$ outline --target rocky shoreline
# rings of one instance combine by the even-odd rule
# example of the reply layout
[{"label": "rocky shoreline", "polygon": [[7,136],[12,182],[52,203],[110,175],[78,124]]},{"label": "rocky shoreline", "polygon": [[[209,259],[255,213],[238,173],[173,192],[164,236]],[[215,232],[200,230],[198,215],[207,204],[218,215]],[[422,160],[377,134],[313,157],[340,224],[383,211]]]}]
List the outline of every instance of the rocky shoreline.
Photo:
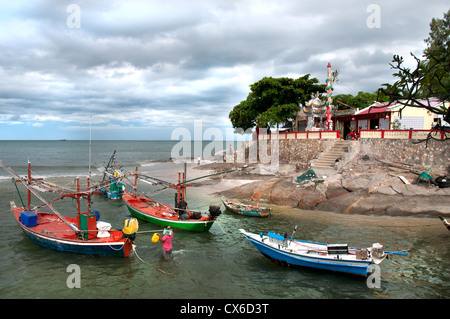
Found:
[{"label": "rocky shoreline", "polygon": [[202,186],[223,185],[215,189],[217,194],[249,203],[256,202],[295,207],[303,209],[326,211],[345,214],[358,214],[392,216],[410,216],[425,217],[450,216],[450,188],[440,188],[427,182],[416,183],[418,174],[407,168],[387,166],[380,161],[359,158],[339,171],[329,170],[316,170],[317,179],[298,184],[296,178],[306,171],[297,170],[295,166],[289,165],[280,166],[276,172],[272,172],[271,168],[260,164],[248,165],[238,164],[216,163],[201,165],[194,168],[215,172],[219,172],[236,168],[241,170],[226,174],[214,176],[204,180],[194,186]]}]

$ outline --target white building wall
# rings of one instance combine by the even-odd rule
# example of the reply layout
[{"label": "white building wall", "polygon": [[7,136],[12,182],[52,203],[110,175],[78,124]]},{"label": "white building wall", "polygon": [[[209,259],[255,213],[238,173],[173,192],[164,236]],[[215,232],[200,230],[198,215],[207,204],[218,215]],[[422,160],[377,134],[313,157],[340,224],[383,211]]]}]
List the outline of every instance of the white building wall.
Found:
[{"label": "white building wall", "polygon": [[397,116],[393,116],[393,121],[394,123],[397,119],[400,123],[400,129],[425,129],[424,126],[424,118],[422,117],[404,116],[401,118]]}]

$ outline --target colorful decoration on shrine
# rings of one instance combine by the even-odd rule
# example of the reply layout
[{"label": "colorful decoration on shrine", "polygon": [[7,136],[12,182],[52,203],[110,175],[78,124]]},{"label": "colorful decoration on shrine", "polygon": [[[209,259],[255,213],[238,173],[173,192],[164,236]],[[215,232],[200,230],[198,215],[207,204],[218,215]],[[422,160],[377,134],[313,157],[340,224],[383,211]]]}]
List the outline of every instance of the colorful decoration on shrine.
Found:
[{"label": "colorful decoration on shrine", "polygon": [[[332,104],[332,94],[333,88],[332,84],[337,81],[337,77],[339,73],[337,69],[331,72],[331,65],[332,64],[328,63],[328,70],[327,74],[326,85],[327,99],[325,103],[320,99],[320,93],[318,92],[312,95],[310,100],[306,102],[302,109],[305,114],[306,114],[308,119],[307,124],[307,130],[333,130],[333,126],[332,122],[331,117],[337,107]],[[324,118],[326,118],[325,125],[324,122]]]},{"label": "colorful decoration on shrine", "polygon": [[337,77],[339,73],[337,69],[333,71],[331,71],[331,66],[330,61],[327,66],[328,70],[327,75],[326,85],[327,99],[325,105],[327,109],[327,118],[326,122],[327,124],[327,130],[333,130],[333,125],[331,119],[331,112],[333,111],[332,98],[332,93],[333,89],[332,84],[337,81]]},{"label": "colorful decoration on shrine", "polygon": [[317,93],[313,94],[310,100],[306,102],[304,108],[303,106],[303,111],[307,116],[307,126],[308,130],[311,130],[315,127],[315,123],[317,123],[316,119],[318,119],[322,124],[322,117],[324,117],[326,113],[327,109],[323,102],[320,98],[320,92],[315,92]]}]

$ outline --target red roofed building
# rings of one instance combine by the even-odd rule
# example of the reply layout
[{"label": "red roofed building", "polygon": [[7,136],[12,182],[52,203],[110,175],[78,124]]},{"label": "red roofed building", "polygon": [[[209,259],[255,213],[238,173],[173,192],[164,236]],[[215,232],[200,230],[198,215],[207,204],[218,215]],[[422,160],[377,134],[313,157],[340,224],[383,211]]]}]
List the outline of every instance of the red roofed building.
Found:
[{"label": "red roofed building", "polygon": [[[438,120],[437,115],[423,108],[409,106],[405,106],[399,102],[390,104],[386,103],[374,102],[373,104],[361,110],[357,110],[352,114],[347,114],[340,116],[338,111],[335,118],[337,127],[344,131],[343,137],[350,129],[363,130],[390,130],[394,129],[409,130],[430,130]],[[436,99],[430,99],[430,106],[436,106],[443,102]],[[427,100],[421,100],[421,103],[428,104]]]}]

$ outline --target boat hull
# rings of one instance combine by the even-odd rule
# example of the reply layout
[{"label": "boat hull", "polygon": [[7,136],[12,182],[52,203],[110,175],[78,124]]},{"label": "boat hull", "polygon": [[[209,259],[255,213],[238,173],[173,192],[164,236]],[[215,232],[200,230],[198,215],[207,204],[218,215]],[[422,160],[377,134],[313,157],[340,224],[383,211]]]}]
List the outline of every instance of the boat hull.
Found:
[{"label": "boat hull", "polygon": [[[141,208],[136,207],[139,203],[134,202],[134,198],[130,193],[125,193],[123,198],[131,215],[137,218],[156,225],[165,227],[170,226],[173,228],[178,229],[196,232],[205,232],[209,231],[215,220],[215,218],[203,219],[195,219],[183,220],[176,218],[169,212],[171,208],[165,204],[158,203],[158,208],[147,207]],[[141,198],[142,202],[147,199]]]},{"label": "boat hull", "polygon": [[239,204],[242,208],[237,207],[236,205],[232,205],[227,199],[222,198],[222,202],[227,210],[228,210],[235,214],[254,217],[266,217],[270,215],[270,209],[266,208],[257,208],[253,209],[250,205]]},{"label": "boat hull", "polygon": [[355,275],[366,276],[368,275],[372,262],[369,260],[365,261],[361,260],[356,260],[348,261],[344,259],[327,258],[316,256],[308,256],[292,253],[278,249],[259,240],[254,237],[247,235],[250,234],[241,231],[246,238],[254,245],[257,250],[270,260],[279,264],[298,267],[305,267],[328,271],[337,272]]},{"label": "boat hull", "polygon": [[202,232],[209,231],[214,221],[194,221],[196,222],[190,221],[175,221],[166,219],[161,217],[153,216],[149,214],[143,212],[127,204],[127,207],[132,216],[150,223],[161,226],[165,227],[170,226],[173,228],[191,231],[198,232]]},{"label": "boat hull", "polygon": [[[15,217],[24,233],[35,243],[42,247],[58,251],[80,254],[117,257],[128,257],[132,249],[132,241],[126,238],[118,231],[111,231],[111,236],[107,238],[99,238],[83,240],[77,239],[73,232],[67,228],[68,226],[57,220],[49,221],[50,214],[38,212],[37,225],[33,227],[28,227],[20,221],[20,212],[24,210],[16,207],[13,211]],[[49,235],[53,233],[58,235]],[[66,219],[72,220],[70,217]]]},{"label": "boat hull", "polygon": [[55,239],[44,237],[34,233],[22,228],[25,234],[35,243],[43,247],[59,251],[71,253],[103,256],[116,257],[128,257],[130,251],[126,252],[126,247],[124,250],[125,243],[93,243],[73,242]]}]

